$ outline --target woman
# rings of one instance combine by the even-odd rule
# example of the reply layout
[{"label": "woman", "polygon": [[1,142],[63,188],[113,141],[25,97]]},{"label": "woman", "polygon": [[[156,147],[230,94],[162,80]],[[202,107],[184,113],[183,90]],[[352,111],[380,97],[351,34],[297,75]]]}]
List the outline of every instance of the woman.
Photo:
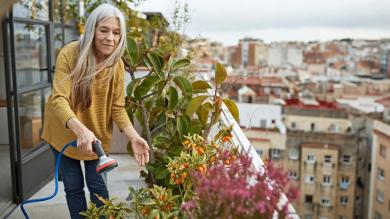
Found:
[{"label": "woman", "polygon": [[112,122],[116,123],[120,130],[128,137],[131,142],[136,160],[140,166],[144,166],[149,160],[149,147],[145,140],[138,135],[131,124],[124,107],[125,103],[124,92],[124,64],[121,59],[126,43],[125,19],[122,13],[116,8],[108,4],[103,4],[96,8],[87,19],[84,36],[80,41],[72,42],[65,46],[58,54],[52,92],[46,105],[45,112],[44,126],[42,138],[50,144],[55,155],[57,155],[64,145],[77,139],[77,148],[68,148],[65,152],[60,167],[66,194],[66,198],[71,218],[81,218],[79,212],[87,210],[87,205],[84,190],[84,179],[79,161],[84,160],[86,183],[91,195],[91,200],[99,207],[103,204],[96,198],[95,193],[104,198],[108,198],[108,192],[102,176],[96,173],[97,156],[92,149],[92,142],[101,141],[105,152],[109,153],[109,145],[112,135]]}]

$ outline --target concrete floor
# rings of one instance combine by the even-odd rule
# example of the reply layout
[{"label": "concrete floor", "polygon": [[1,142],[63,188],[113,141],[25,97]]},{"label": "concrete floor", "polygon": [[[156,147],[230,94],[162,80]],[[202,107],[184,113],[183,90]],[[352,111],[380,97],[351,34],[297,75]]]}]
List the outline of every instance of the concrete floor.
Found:
[{"label": "concrete floor", "polygon": [[[110,194],[110,198],[118,198],[118,200],[123,200],[127,198],[129,185],[135,188],[147,187],[143,180],[139,176],[139,168],[134,159],[126,154],[112,154],[113,155],[109,155],[118,161],[119,166],[108,174],[108,189]],[[37,203],[33,203],[25,205],[25,208],[31,219],[70,219],[66,203],[65,194],[63,188],[63,184],[60,182],[57,196],[48,201]],[[53,180],[32,197],[32,199],[46,197],[50,195],[54,192],[54,180]],[[24,219],[23,214],[18,206],[7,219]],[[87,188],[85,188],[86,193],[86,197],[89,197],[89,193]]]}]

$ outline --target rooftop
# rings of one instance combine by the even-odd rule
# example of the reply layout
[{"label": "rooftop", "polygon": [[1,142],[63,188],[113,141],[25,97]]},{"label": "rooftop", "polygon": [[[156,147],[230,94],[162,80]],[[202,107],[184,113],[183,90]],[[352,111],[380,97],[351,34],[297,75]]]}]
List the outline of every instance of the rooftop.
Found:
[{"label": "rooftop", "polygon": [[329,102],[318,100],[315,101],[319,104],[317,105],[307,105],[303,102],[297,98],[292,98],[294,99],[289,99],[285,100],[286,104],[285,106],[288,107],[304,109],[316,109],[314,110],[323,109],[343,110],[337,106],[337,104],[333,102]]}]

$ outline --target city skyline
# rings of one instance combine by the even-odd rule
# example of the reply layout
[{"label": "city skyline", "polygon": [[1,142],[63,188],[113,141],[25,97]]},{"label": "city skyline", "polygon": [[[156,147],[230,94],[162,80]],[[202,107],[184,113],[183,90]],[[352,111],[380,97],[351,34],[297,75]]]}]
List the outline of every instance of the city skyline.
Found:
[{"label": "city skyline", "polygon": [[[390,37],[390,14],[386,12],[390,6],[390,2],[383,0],[360,0],[354,1],[350,0],[342,1],[331,0],[326,2],[316,1],[299,0],[291,2],[286,2],[281,0],[271,1],[261,1],[249,0],[229,2],[229,4],[219,0],[208,2],[201,0],[187,1],[189,5],[191,21],[186,26],[184,33],[193,38],[207,38],[214,41],[219,41],[226,45],[235,45],[239,39],[247,37],[259,38],[266,42],[279,41],[324,41],[343,38],[364,39],[378,39]],[[137,9],[141,11],[161,11],[170,21],[172,17],[172,12],[175,5],[175,0],[167,1],[143,1]]]}]

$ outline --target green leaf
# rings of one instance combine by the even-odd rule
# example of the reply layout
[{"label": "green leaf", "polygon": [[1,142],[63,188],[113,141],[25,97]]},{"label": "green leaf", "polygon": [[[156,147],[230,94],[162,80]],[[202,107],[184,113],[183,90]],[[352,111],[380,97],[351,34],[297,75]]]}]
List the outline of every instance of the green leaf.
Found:
[{"label": "green leaf", "polygon": [[139,56],[139,49],[136,42],[133,38],[129,37],[128,36],[127,43],[127,55],[129,60],[132,67],[136,67],[138,62]]},{"label": "green leaf", "polygon": [[161,76],[162,64],[161,57],[156,54],[152,52],[147,54],[146,59],[148,65],[153,68],[156,73]]},{"label": "green leaf", "polygon": [[169,172],[165,167],[164,167],[160,169],[160,172],[159,170],[157,176],[156,174],[156,179],[163,179],[168,176]]},{"label": "green leaf", "polygon": [[159,114],[163,112],[164,108],[157,106],[156,106],[152,108],[149,113],[149,123],[151,126],[152,128],[152,125],[156,122],[159,115]]},{"label": "green leaf", "polygon": [[209,96],[198,96],[194,98],[189,102],[189,103],[186,110],[186,115],[190,117],[191,118],[193,114],[202,104],[208,97]]},{"label": "green leaf", "polygon": [[214,111],[214,106],[209,102],[205,102],[207,103],[203,104],[203,108],[204,107],[209,111]]},{"label": "green leaf", "polygon": [[184,135],[188,135],[189,123],[187,119],[183,116],[179,117],[178,116],[177,123],[177,129],[179,136],[180,140],[183,141],[184,139]]},{"label": "green leaf", "polygon": [[209,116],[209,112],[210,110],[204,105],[206,104],[202,105],[199,111],[199,112],[198,116],[200,121],[203,125],[204,126],[208,125],[207,124],[207,121]]},{"label": "green leaf", "polygon": [[227,76],[227,74],[226,70],[222,64],[218,63],[216,65],[215,78],[215,82],[218,86],[218,84],[222,84],[225,80]]},{"label": "green leaf", "polygon": [[139,109],[136,109],[135,113],[135,117],[142,125],[143,123],[143,116],[141,111],[142,110],[138,108]]},{"label": "green leaf", "polygon": [[173,109],[176,105],[177,107],[178,101],[178,93],[175,87],[170,86],[169,89],[169,98],[168,109]]},{"label": "green leaf", "polygon": [[204,81],[199,80],[201,81],[196,81],[192,83],[192,86],[193,90],[203,90],[211,88],[210,84],[208,82]]},{"label": "green leaf", "polygon": [[176,61],[172,64],[171,68],[171,72],[174,72],[180,69],[181,68],[188,67],[186,66],[190,65],[190,60],[186,59],[181,59]]},{"label": "green leaf", "polygon": [[152,75],[143,79],[143,80],[140,84],[140,85],[135,88],[134,95],[135,99],[139,100],[148,93],[159,80],[159,77]]},{"label": "green leaf", "polygon": [[222,110],[217,110],[219,111],[216,111],[212,120],[211,123],[213,125],[220,121],[221,111]]},{"label": "green leaf", "polygon": [[182,76],[175,76],[173,80],[175,83],[181,90],[186,99],[190,99],[192,97],[192,93],[193,93],[191,82],[190,84],[189,80]]},{"label": "green leaf", "polygon": [[138,79],[134,80],[132,80],[128,85],[126,89],[126,92],[127,96],[131,96],[133,95],[134,87],[138,86],[138,85],[140,82],[140,80]]},{"label": "green leaf", "polygon": [[236,104],[233,100],[227,99],[223,99],[223,100],[225,104],[236,121],[239,122],[239,112],[238,108]]},{"label": "green leaf", "polygon": [[203,126],[199,120],[193,120],[197,122],[191,122],[191,126],[189,130],[189,134],[192,135],[196,134],[200,134],[201,131]]},{"label": "green leaf", "polygon": [[176,117],[175,116],[173,112],[174,111],[168,110],[170,111],[166,111],[165,114],[167,117],[172,119]]}]

